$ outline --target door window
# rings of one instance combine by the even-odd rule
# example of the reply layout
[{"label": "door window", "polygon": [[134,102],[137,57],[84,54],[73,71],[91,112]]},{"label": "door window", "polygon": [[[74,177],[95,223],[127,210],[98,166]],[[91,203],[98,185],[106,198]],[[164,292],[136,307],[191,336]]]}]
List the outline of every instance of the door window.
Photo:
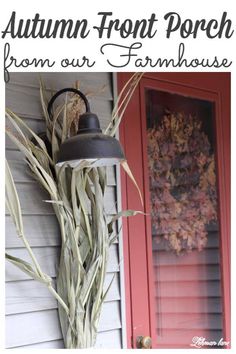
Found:
[{"label": "door window", "polygon": [[155,347],[189,347],[195,337],[202,337],[214,347],[223,336],[222,331],[222,304],[220,262],[218,206],[217,197],[217,179],[215,131],[214,122],[214,104],[209,101],[201,100],[152,89],[146,89],[146,133],[151,212],[152,246],[155,301],[155,310],[157,343],[153,343]]}]

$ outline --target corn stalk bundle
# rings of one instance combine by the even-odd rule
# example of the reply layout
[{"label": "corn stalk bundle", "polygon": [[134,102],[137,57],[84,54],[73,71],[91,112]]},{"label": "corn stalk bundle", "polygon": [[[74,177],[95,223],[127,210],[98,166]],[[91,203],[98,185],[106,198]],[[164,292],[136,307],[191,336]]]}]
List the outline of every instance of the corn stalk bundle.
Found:
[{"label": "corn stalk bundle", "polygon": [[[58,302],[59,317],[64,341],[66,348],[83,348],[90,347],[95,345],[100,315],[103,303],[111,284],[104,290],[104,283],[108,260],[109,248],[117,237],[113,229],[113,225],[120,216],[127,216],[134,215],[138,212],[128,210],[119,213],[110,220],[105,210],[104,199],[107,183],[107,173],[105,167],[94,167],[84,160],[74,169],[65,163],[60,167],[56,167],[57,156],[61,145],[68,136],[76,133],[78,122],[75,117],[83,110],[83,105],[80,99],[73,96],[67,97],[65,102],[56,108],[51,120],[48,114],[46,92],[43,84],[40,80],[40,95],[46,126],[47,142],[29,128],[24,121],[13,112],[7,109],[6,116],[8,122],[6,130],[7,134],[24,155],[27,164],[33,176],[49,195],[47,202],[51,203],[55,212],[60,227],[61,243],[61,249],[56,288],[53,287],[52,279],[46,274],[42,270],[25,235],[20,203],[12,175],[7,162],[6,163],[6,203],[15,224],[17,233],[27,250],[31,259],[30,263],[7,254],[5,258],[30,276],[46,285]],[[113,110],[111,121],[104,132],[109,135],[114,136],[119,126],[122,117],[129,101],[142,75],[137,73],[133,75],[122,91]],[[123,167],[135,184],[137,186],[127,163],[123,162]]]}]

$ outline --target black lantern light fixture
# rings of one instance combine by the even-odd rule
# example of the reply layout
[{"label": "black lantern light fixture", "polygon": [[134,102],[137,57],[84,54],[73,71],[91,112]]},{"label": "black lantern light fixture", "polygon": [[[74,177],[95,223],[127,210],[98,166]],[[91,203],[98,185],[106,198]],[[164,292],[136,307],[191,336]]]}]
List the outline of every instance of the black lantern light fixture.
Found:
[{"label": "black lantern light fixture", "polygon": [[56,93],[50,100],[48,104],[48,113],[50,118],[51,116],[52,105],[58,96],[66,92],[72,92],[79,95],[84,102],[85,106],[86,112],[79,116],[78,130],[77,135],[70,137],[63,142],[60,148],[57,164],[59,166],[66,162],[72,167],[78,166],[82,159],[93,163],[91,165],[95,167],[100,166],[112,166],[126,159],[124,153],[119,141],[115,138],[108,135],[103,134],[100,125],[97,115],[91,112],[89,103],[85,95],[80,90],[73,88],[64,88]]}]

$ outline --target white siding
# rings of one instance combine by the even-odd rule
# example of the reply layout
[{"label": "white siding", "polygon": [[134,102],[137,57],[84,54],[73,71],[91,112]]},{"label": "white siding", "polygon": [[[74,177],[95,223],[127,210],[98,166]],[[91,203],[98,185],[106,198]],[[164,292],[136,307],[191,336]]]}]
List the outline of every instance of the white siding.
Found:
[{"label": "white siding", "polygon": [[[6,267],[6,348],[64,348],[57,313],[57,303],[48,292],[43,285],[36,282],[7,262]],[[60,238],[58,226],[51,206],[42,200],[47,199],[46,195],[33,179],[28,172],[22,155],[16,148],[9,139],[6,139],[6,155],[16,183],[22,206],[25,231],[34,252],[43,268],[55,280],[56,274],[60,244]],[[111,248],[106,281],[108,285],[110,279],[115,275],[113,283],[103,308],[96,347],[105,348],[123,348],[122,327],[121,291],[119,263],[122,256],[117,242]],[[113,101],[112,76],[108,73],[43,73],[42,77],[48,90],[58,90],[64,87],[72,86],[77,79],[81,82],[81,91],[94,93],[97,97],[91,98],[92,109],[98,114],[102,127],[106,126],[110,118]],[[21,116],[37,132],[44,131],[44,124],[41,111],[38,86],[38,73],[11,73],[11,80],[6,86],[6,106]],[[7,252],[15,256],[19,256],[27,260],[27,255],[20,241],[17,237],[10,216],[6,214],[6,242]],[[114,169],[109,170],[106,208],[109,214],[114,214],[116,210],[116,177]]]}]

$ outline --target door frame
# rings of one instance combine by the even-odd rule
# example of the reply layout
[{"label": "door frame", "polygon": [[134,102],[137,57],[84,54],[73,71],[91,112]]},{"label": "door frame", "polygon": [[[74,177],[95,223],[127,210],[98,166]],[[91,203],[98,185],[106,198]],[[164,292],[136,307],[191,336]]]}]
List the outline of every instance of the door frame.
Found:
[{"label": "door frame", "polygon": [[[122,209],[144,210],[145,214],[150,214],[149,197],[149,187],[146,150],[146,140],[144,136],[145,131],[144,127],[145,103],[144,91],[146,87],[209,100],[215,103],[215,111],[216,155],[218,183],[220,230],[221,269],[224,319],[223,318],[224,336],[224,341],[230,341],[230,182],[230,73],[183,73],[145,73],[131,99],[124,115],[119,134],[130,166],[137,181],[144,199],[144,207],[140,202],[137,192],[125,173],[121,172],[121,183]],[[151,226],[150,215],[139,215],[132,218],[123,219],[123,236],[126,304],[127,344],[128,348],[135,348],[137,335],[149,335],[155,340],[155,328],[154,295],[152,265],[152,251],[151,238],[145,236],[151,232]],[[132,73],[117,73],[118,90],[119,92],[130,77]],[[132,137],[136,140],[136,150],[132,144]],[[139,262],[135,262],[138,258]]]}]

